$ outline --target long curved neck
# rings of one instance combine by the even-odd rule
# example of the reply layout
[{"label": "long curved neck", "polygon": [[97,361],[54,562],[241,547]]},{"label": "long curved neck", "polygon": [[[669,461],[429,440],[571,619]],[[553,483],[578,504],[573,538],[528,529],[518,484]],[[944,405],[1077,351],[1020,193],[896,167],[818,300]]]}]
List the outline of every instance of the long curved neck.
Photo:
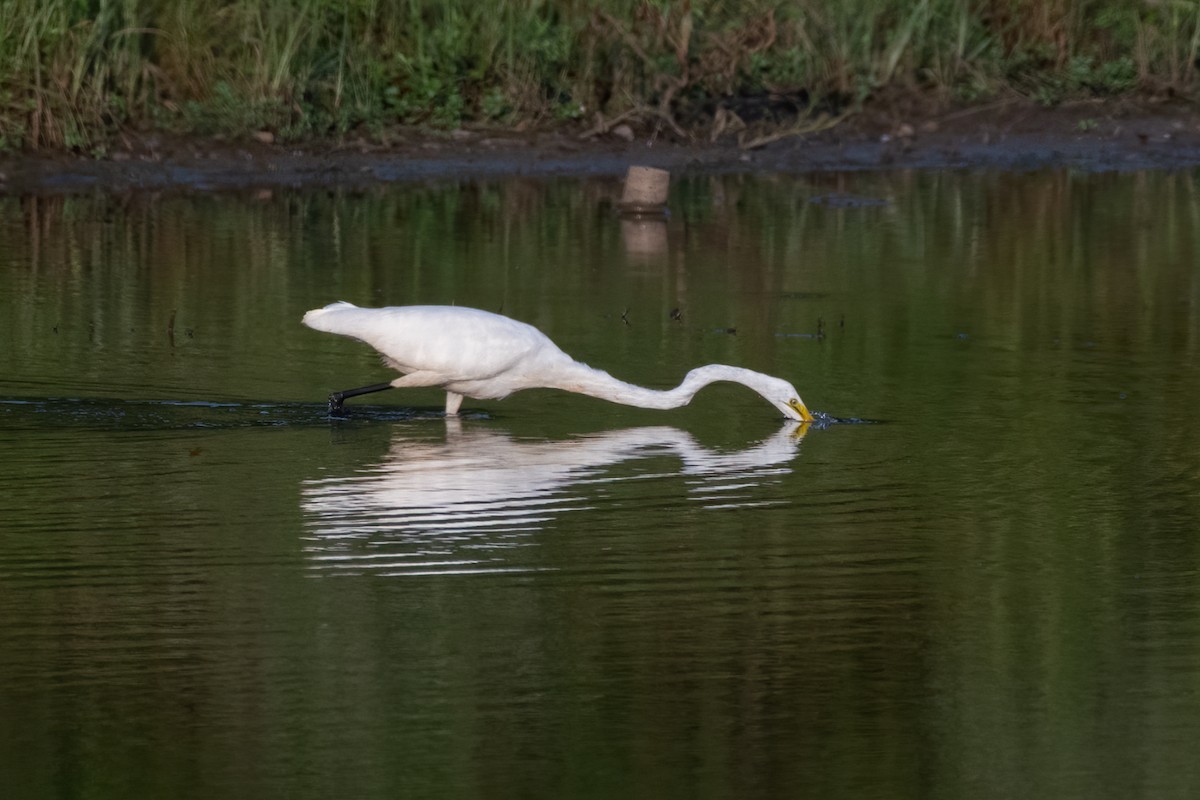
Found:
[{"label": "long curved neck", "polygon": [[713,382],[724,381],[742,384],[770,400],[767,390],[767,381],[773,380],[769,376],[743,368],[717,364],[708,365],[691,370],[677,387],[667,390],[655,390],[624,382],[603,371],[595,369],[576,361],[559,367],[552,387],[579,393],[621,404],[650,409],[672,409],[688,404],[698,391]]}]

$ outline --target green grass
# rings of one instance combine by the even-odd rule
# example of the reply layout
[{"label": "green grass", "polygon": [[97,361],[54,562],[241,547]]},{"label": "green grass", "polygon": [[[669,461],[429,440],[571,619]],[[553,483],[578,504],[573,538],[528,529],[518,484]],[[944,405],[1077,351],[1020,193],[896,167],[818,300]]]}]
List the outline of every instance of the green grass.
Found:
[{"label": "green grass", "polygon": [[101,154],[124,129],[242,137],[266,129],[282,140],[352,136],[386,140],[404,125],[446,129],[466,125],[525,128],[575,121],[583,127],[604,126],[619,118],[680,133],[704,134],[721,111],[747,123],[793,124],[819,111],[838,113],[867,107],[882,94],[897,90],[926,96],[936,103],[977,101],[1014,91],[1048,105],[1080,96],[1196,92],[1200,50],[1200,4],[1189,0],[869,0],[751,0],[689,3],[658,0],[513,0],[25,0],[0,0],[0,149],[56,148]]}]

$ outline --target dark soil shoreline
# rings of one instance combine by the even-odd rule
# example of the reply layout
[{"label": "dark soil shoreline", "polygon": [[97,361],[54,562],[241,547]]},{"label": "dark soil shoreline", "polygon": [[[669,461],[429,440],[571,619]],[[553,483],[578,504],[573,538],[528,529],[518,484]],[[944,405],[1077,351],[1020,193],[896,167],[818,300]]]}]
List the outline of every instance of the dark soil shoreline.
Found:
[{"label": "dark soil shoreline", "polygon": [[414,133],[387,148],[366,143],[282,145],[254,141],[239,143],[151,136],[125,136],[123,147],[100,159],[38,153],[0,157],[0,194],[66,194],[95,191],[175,190],[200,191],[287,187],[363,188],[384,183],[485,178],[619,175],[632,163],[695,173],[783,172],[794,173],[903,169],[984,169],[1014,171],[1060,168],[1088,171],[1175,170],[1200,167],[1200,110],[1179,106],[1139,107],[1086,102],[1052,110],[1014,102],[962,110],[909,123],[897,115],[855,119],[819,134],[789,136],[750,150],[733,142],[703,143],[672,142],[638,134],[629,142],[611,135],[584,139],[576,132],[503,133],[463,130],[441,135]]}]

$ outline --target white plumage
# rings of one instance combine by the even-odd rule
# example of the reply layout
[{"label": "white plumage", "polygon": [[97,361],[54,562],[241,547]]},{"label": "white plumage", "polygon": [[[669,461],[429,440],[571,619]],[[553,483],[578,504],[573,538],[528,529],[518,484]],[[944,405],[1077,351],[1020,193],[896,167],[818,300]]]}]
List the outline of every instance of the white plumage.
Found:
[{"label": "white plumage", "polygon": [[362,308],[343,301],[306,312],[302,323],[316,330],[348,336],[363,341],[379,351],[387,364],[403,375],[388,383],[337,392],[330,396],[330,413],[338,413],[345,398],[389,388],[440,387],[447,391],[446,414],[456,415],[463,396],[479,399],[500,399],[525,388],[556,388],[642,408],[669,409],[687,404],[699,389],[715,381],[737,382],[756,391],[790,419],[811,422],[813,418],[789,382],[747,369],[717,364],[692,369],[678,387],[663,392],[626,383],[571,358],[535,327],[492,312],[454,306],[418,306]]}]

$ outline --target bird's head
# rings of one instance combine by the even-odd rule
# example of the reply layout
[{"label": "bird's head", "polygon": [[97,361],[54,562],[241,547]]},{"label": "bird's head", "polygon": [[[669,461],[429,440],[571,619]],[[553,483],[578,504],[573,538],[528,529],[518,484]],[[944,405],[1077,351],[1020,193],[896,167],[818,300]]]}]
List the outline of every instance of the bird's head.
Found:
[{"label": "bird's head", "polygon": [[809,423],[814,422],[814,417],[801,399],[796,389],[787,381],[780,379],[773,379],[773,385],[767,398],[789,419]]},{"label": "bird's head", "polygon": [[777,403],[781,410],[787,418],[806,423],[814,422],[814,418],[801,399],[793,393],[791,397],[785,401]]}]

